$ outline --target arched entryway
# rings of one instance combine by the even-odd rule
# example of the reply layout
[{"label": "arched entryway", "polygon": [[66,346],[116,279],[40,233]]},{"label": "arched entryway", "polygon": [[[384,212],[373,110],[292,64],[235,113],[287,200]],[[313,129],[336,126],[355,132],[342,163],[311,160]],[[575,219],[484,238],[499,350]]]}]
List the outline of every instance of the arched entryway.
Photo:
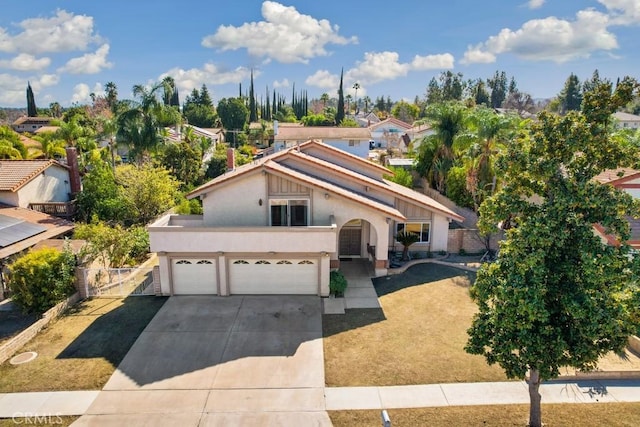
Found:
[{"label": "arched entryway", "polygon": [[378,238],[375,228],[367,221],[361,218],[357,218],[347,222],[340,228],[338,243],[338,255],[339,259],[368,258],[372,250],[375,250]]}]

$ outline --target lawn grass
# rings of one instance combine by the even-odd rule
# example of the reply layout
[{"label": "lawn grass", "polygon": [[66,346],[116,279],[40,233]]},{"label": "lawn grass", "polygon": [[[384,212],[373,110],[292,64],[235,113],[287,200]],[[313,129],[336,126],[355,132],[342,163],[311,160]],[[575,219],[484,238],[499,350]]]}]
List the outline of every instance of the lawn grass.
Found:
[{"label": "lawn grass", "polygon": [[[391,409],[387,411],[393,426],[427,426],[431,427],[478,426],[487,427],[526,426],[528,422],[529,405],[492,405],[486,406],[443,407],[408,409]],[[598,426],[623,427],[634,427],[640,425],[640,411],[637,403],[605,403],[600,404],[554,404],[542,405],[542,421],[546,427]],[[381,411],[373,410],[362,410],[358,411],[330,411],[329,415],[334,426],[357,427],[371,426],[376,427],[381,425]]]},{"label": "lawn grass", "polygon": [[98,390],[102,388],[142,331],[164,303],[167,298],[155,297],[131,297],[123,299],[96,299],[80,302],[51,324],[22,348],[19,352],[34,351],[39,355],[34,361],[20,365],[11,365],[8,361],[0,366],[0,392],[16,392],[78,390]]},{"label": "lawn grass", "polygon": [[423,264],[410,268],[407,275],[375,279],[376,290],[380,296],[382,311],[377,309],[347,310],[346,315],[324,315],[323,320],[325,367],[325,381],[328,386],[377,386],[466,382],[504,381],[508,380],[502,369],[496,365],[489,367],[482,356],[469,355],[463,349],[467,340],[467,332],[477,308],[469,296],[469,287],[474,275],[455,268],[433,264]]}]

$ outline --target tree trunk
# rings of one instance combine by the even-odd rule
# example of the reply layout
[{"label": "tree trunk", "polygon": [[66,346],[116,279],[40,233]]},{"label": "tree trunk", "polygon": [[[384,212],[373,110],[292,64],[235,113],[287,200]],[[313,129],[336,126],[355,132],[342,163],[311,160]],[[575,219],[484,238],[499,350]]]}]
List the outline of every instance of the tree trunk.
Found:
[{"label": "tree trunk", "polygon": [[530,404],[529,427],[542,427],[541,414],[541,396],[539,392],[540,380],[539,371],[534,368],[530,368],[529,373],[529,386]]}]

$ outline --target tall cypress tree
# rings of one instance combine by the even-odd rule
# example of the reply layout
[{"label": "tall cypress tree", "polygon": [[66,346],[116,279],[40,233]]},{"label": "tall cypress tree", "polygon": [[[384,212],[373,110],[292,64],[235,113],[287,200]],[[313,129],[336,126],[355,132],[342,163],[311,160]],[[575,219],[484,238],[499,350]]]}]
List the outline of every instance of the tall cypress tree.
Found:
[{"label": "tall cypress tree", "polygon": [[258,121],[257,109],[255,96],[254,89],[253,70],[251,70],[250,88],[249,93],[249,121],[250,123]]},{"label": "tall cypress tree", "polygon": [[28,86],[26,90],[27,104],[28,117],[37,117],[37,110],[34,96],[33,91],[30,85],[30,82],[28,82]]},{"label": "tall cypress tree", "polygon": [[335,118],[336,125],[340,125],[343,120],[345,116],[344,105],[343,82],[343,69],[341,69],[340,83],[338,91],[338,98],[337,109],[336,113]]}]

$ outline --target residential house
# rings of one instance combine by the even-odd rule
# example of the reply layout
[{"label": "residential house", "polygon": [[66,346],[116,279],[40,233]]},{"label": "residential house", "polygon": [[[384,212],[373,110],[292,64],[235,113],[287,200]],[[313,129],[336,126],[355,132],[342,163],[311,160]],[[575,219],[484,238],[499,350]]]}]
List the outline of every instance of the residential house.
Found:
[{"label": "residential house", "polygon": [[414,151],[418,150],[422,142],[423,138],[434,134],[435,132],[432,128],[430,124],[425,123],[412,127],[406,131],[406,134],[412,147]]},{"label": "residential house", "polygon": [[0,202],[6,205],[39,210],[51,214],[70,217],[73,213],[69,203],[73,200],[75,194],[81,190],[80,178],[77,172],[77,160],[75,148],[67,148],[68,166],[53,160],[0,160]]},{"label": "residential house", "polygon": [[[188,198],[201,198],[203,205],[203,216],[167,214],[149,226],[151,251],[158,254],[162,295],[195,294],[300,294],[329,295],[329,271],[354,258],[368,259],[376,275],[385,275],[389,266],[389,251],[403,249],[393,236],[403,231],[416,233],[420,239],[411,249],[434,252],[447,250],[449,222],[464,220],[461,216],[427,196],[384,179],[391,171],[379,165],[327,144],[311,140],[275,153],[229,171],[189,193]],[[233,167],[232,149],[229,154],[229,168]]]},{"label": "residential house", "polygon": [[373,112],[370,112],[365,114],[363,113],[356,115],[355,118],[356,121],[360,127],[368,127],[372,125],[381,121],[379,117]]},{"label": "residential house", "polygon": [[[595,179],[602,183],[609,184],[619,189],[623,190],[635,198],[640,200],[640,170],[628,168],[621,168],[613,170],[608,170],[598,175]],[[631,230],[631,235],[628,243],[636,250],[640,251],[640,218],[628,218]],[[616,240],[611,236],[606,234],[604,229],[600,226],[596,225],[596,231],[602,238],[607,240],[610,244],[617,244]]]},{"label": "residential house", "polygon": [[640,128],[640,116],[623,112],[617,112],[613,114],[613,115],[617,122],[617,126],[620,128],[629,129],[636,129]]},{"label": "residential house", "polygon": [[347,152],[364,159],[368,159],[369,143],[371,136],[369,129],[365,128],[333,127],[324,127],[290,126],[286,124],[280,124],[276,122],[274,125],[274,151],[276,152],[290,148],[310,140],[315,140]]},{"label": "residential house", "polygon": [[12,125],[13,128],[16,132],[21,133],[27,132],[34,133],[39,129],[46,126],[49,126],[53,118],[49,117],[28,117],[24,116],[17,119]]},{"label": "residential house", "polygon": [[373,148],[392,149],[399,149],[405,153],[407,145],[403,137],[412,126],[411,125],[396,118],[391,117],[369,126]]}]

